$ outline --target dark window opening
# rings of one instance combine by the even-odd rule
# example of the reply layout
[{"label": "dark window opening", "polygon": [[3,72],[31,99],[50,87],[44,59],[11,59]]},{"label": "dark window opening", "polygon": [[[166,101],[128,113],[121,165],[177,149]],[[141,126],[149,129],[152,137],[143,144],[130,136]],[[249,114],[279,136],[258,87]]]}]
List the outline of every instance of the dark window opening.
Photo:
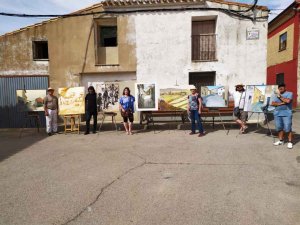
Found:
[{"label": "dark window opening", "polygon": [[191,85],[195,85],[198,91],[200,91],[200,87],[203,86],[213,86],[215,85],[215,81],[216,73],[214,72],[191,72],[193,73],[189,73],[189,84]]},{"label": "dark window opening", "polygon": [[197,60],[202,61],[211,61],[216,60],[216,36],[215,32],[216,22],[215,20],[210,20],[208,21],[193,21],[192,24],[192,60],[197,61]]},{"label": "dark window opening", "polygon": [[279,51],[281,51],[286,50],[287,46],[287,32],[283,33],[285,34],[280,35],[279,44]]},{"label": "dark window opening", "polygon": [[100,26],[100,46],[103,47],[113,47],[117,46],[117,26]]},{"label": "dark window opening", "polygon": [[36,60],[47,60],[49,59],[48,50],[48,42],[46,41],[33,41],[33,59]]},{"label": "dark window opening", "polygon": [[277,85],[284,84],[284,73],[279,73],[281,74],[277,74],[276,77],[276,83]]}]

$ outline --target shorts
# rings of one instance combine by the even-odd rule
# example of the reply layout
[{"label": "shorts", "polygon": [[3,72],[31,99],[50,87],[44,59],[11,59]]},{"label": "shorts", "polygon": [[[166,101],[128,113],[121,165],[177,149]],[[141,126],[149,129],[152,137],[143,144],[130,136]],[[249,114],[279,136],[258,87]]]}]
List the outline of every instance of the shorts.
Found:
[{"label": "shorts", "polygon": [[132,116],[128,116],[130,117],[123,117],[123,122],[128,123],[128,119],[132,124],[134,120],[134,117]]},{"label": "shorts", "polygon": [[274,116],[275,120],[275,123],[276,131],[283,131],[287,133],[291,132],[292,130],[292,115],[288,115],[290,116]]},{"label": "shorts", "polygon": [[240,114],[237,118],[235,115],[235,119],[238,120],[240,120],[244,122],[246,122],[248,118],[248,112],[246,112],[242,110],[240,110]]}]

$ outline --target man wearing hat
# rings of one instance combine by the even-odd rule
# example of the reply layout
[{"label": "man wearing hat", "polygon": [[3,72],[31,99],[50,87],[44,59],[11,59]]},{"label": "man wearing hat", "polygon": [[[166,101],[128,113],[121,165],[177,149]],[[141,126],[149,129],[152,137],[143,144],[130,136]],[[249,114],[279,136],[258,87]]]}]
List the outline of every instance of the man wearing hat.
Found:
[{"label": "man wearing hat", "polygon": [[53,95],[54,91],[54,89],[50,87],[49,86],[47,95],[44,99],[44,108],[46,119],[46,130],[48,135],[50,136],[54,133],[57,133],[57,125],[58,107],[58,99],[57,97]]},{"label": "man wearing hat", "polygon": [[243,84],[238,84],[235,86],[236,90],[236,91],[233,96],[234,98],[234,105],[235,109],[234,110],[234,114],[236,121],[240,126],[240,129],[241,133],[245,133],[245,131],[248,127],[247,128],[246,124],[248,117],[248,113],[244,111],[245,100],[246,94]]}]

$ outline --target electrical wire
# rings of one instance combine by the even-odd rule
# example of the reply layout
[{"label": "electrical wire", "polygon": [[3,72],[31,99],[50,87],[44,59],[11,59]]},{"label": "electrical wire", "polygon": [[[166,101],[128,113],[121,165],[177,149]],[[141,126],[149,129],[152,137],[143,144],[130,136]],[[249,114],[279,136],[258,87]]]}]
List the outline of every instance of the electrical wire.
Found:
[{"label": "electrical wire", "polygon": [[160,9],[150,9],[128,10],[124,11],[116,10],[108,10],[97,12],[93,12],[77,14],[76,13],[70,14],[50,14],[46,15],[36,14],[26,14],[10,13],[0,12],[0,16],[14,17],[31,18],[39,18],[43,17],[52,18],[56,17],[61,18],[77,17],[93,15],[93,16],[97,15],[106,14],[125,14],[136,13],[141,12],[139,13],[155,12],[176,11],[190,11],[194,10],[205,11],[220,11],[224,13],[233,17],[251,20],[253,21],[257,19],[263,19],[268,17],[261,17],[257,18],[247,15],[243,14],[249,12],[252,10],[256,7],[258,0],[254,0],[254,4],[249,8],[246,10],[241,11],[239,10],[233,10],[221,8],[211,8],[197,7],[199,8],[193,7],[187,7],[175,9],[162,8]]}]

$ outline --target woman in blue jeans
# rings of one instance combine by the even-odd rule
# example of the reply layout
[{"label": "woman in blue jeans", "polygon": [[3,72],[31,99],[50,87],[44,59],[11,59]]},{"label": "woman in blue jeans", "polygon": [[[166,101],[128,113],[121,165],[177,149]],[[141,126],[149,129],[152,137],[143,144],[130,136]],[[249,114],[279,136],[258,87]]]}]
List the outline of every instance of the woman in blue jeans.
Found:
[{"label": "woman in blue jeans", "polygon": [[191,90],[191,94],[188,97],[188,112],[190,115],[192,125],[191,130],[192,130],[190,134],[191,135],[196,134],[196,120],[197,122],[199,133],[198,137],[204,136],[204,131],[201,120],[200,113],[201,115],[202,101],[200,97],[196,91],[196,87],[193,85],[191,85],[190,90]]}]

